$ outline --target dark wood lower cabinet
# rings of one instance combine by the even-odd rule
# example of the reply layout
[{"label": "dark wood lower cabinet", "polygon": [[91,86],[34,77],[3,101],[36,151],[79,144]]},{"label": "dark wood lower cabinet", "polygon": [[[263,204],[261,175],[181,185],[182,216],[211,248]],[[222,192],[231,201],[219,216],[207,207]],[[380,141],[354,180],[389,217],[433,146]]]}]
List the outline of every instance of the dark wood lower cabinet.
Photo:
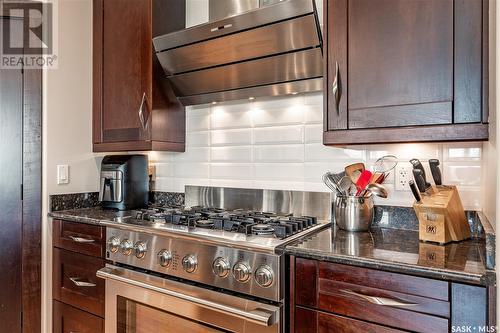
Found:
[{"label": "dark wood lower cabinet", "polygon": [[53,307],[53,333],[104,333],[104,320],[99,317],[78,309],[66,304],[54,300]]},{"label": "dark wood lower cabinet", "polygon": [[96,276],[96,272],[105,266],[104,256],[105,252],[105,228],[97,225],[91,225],[59,220],[53,220],[53,274],[52,278],[53,300],[53,333],[99,333],[104,331],[105,285],[104,281]]},{"label": "dark wood lower cabinet", "polygon": [[449,332],[454,327],[470,327],[477,330],[485,328],[495,322],[494,314],[490,308],[495,302],[493,293],[488,293],[487,288],[408,275],[314,260],[291,257],[291,271],[290,288],[291,298],[291,331],[297,333],[356,332],[380,332],[384,333],[401,332]]},{"label": "dark wood lower cabinet", "polygon": [[327,313],[300,307],[296,307],[295,318],[296,316],[295,333],[331,333],[335,332],[350,333],[357,333],[361,332],[366,333],[393,333],[404,332],[404,331],[393,329],[378,325],[354,319]]}]

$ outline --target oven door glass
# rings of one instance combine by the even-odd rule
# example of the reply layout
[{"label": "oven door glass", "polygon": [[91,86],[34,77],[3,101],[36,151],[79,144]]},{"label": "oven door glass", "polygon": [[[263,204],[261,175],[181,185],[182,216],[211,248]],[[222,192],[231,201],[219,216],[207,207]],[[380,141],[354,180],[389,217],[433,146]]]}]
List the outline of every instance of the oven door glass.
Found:
[{"label": "oven door glass", "polygon": [[180,332],[205,333],[209,333],[230,332],[230,331],[219,329],[189,318],[183,317],[167,311],[162,310],[119,296],[117,298],[117,333],[176,333]]},{"label": "oven door glass", "polygon": [[97,276],[106,280],[105,317],[106,333],[178,333],[183,332],[204,333],[227,332],[250,333],[282,333],[282,305],[264,303],[238,296],[221,292],[136,271],[109,265],[97,272]]}]

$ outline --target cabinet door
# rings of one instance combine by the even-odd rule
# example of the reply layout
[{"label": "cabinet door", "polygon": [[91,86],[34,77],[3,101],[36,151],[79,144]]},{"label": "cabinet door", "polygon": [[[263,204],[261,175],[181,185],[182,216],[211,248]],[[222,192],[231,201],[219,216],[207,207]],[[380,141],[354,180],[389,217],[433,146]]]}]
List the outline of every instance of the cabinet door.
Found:
[{"label": "cabinet door", "polygon": [[100,333],[104,333],[104,321],[99,317],[90,314],[84,311],[73,308],[73,307],[57,301],[53,301],[53,333],[60,333]]},{"label": "cabinet door", "polygon": [[150,112],[152,64],[151,29],[151,2],[147,0],[97,0],[93,3],[100,7],[101,17],[94,17],[94,19],[101,19],[102,54],[101,83],[102,83],[101,110],[99,114],[100,130],[97,141],[102,143],[150,140],[150,135],[148,123]]},{"label": "cabinet door", "polygon": [[331,88],[329,92],[329,118],[328,129],[352,129],[452,123],[453,77],[453,21],[454,9],[452,0],[433,1],[429,0],[330,0],[328,11],[328,80]]}]

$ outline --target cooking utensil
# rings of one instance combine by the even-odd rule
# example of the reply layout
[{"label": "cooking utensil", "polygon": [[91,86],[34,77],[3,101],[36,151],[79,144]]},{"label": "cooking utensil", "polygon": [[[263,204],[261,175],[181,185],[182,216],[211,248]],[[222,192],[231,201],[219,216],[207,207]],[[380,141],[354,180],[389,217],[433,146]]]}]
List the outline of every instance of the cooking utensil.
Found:
[{"label": "cooking utensil", "polygon": [[440,163],[438,159],[430,159],[429,162],[429,164],[431,172],[435,185],[440,186],[438,185],[442,185],[442,180],[441,171],[439,167]]},{"label": "cooking utensil", "polygon": [[356,185],[357,190],[356,194],[358,197],[361,193],[366,187],[370,182],[370,180],[372,176],[372,172],[368,170],[367,170],[362,171],[362,172],[355,185]]},{"label": "cooking utensil", "polygon": [[381,184],[383,181],[385,177],[385,174],[383,172],[379,172],[378,171],[374,172],[371,178],[369,183],[371,184],[376,183]]},{"label": "cooking utensil", "polygon": [[374,208],[373,197],[342,196],[338,196],[335,201],[334,208],[334,221],[340,229],[351,231],[365,231],[369,230],[374,216]]},{"label": "cooking utensil", "polygon": [[393,155],[385,155],[376,160],[376,161],[373,166],[373,171],[376,172],[384,173],[388,173],[394,169],[397,165],[398,164],[397,157]]},{"label": "cooking utensil", "polygon": [[[423,166],[419,160],[414,158],[415,159],[411,159],[410,162],[413,166],[414,169],[418,169],[422,171],[422,176],[425,183],[425,189],[426,189],[431,186],[431,184],[427,182],[427,180],[425,170]],[[417,184],[418,186],[418,182],[417,180]]]},{"label": "cooking utensil", "polygon": [[374,195],[383,198],[387,198],[388,196],[388,192],[386,188],[382,185],[376,183],[372,183],[367,185],[366,189],[369,194],[369,196]]},{"label": "cooking utensil", "polygon": [[355,184],[358,180],[358,179],[361,174],[365,169],[365,165],[362,163],[354,163],[356,164],[352,164],[345,167],[345,171],[346,175],[350,177],[352,182]]},{"label": "cooking utensil", "polygon": [[419,190],[416,185],[414,181],[412,180],[411,179],[408,183],[413,194],[417,202],[417,203],[421,202],[422,198],[420,194]]},{"label": "cooking utensil", "polygon": [[353,184],[351,180],[348,176],[344,176],[340,181],[338,184],[338,187],[343,194],[347,196],[350,195],[350,192]]},{"label": "cooking utensil", "polygon": [[413,169],[413,174],[415,182],[418,188],[421,193],[425,193],[427,189],[425,180],[424,180],[422,171],[419,169]]},{"label": "cooking utensil", "polygon": [[338,194],[342,195],[342,191],[339,188],[336,182],[335,182],[328,176],[328,172],[323,175],[323,181],[328,188],[332,191],[337,193]]}]

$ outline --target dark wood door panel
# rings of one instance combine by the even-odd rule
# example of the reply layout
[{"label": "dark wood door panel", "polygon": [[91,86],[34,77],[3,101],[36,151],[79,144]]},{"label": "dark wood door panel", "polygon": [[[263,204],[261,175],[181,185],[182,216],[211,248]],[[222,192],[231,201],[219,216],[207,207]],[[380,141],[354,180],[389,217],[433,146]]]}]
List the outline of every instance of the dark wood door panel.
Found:
[{"label": "dark wood door panel", "polygon": [[92,256],[104,258],[106,249],[105,240],[105,228],[100,226],[59,220],[53,220],[53,243],[55,247]]},{"label": "dark wood door panel", "polygon": [[349,80],[348,103],[350,110],[376,107],[451,101],[453,96],[453,0],[378,0],[348,0],[348,72]]},{"label": "dark wood door panel", "polygon": [[328,311],[335,311],[335,306],[329,306],[329,301],[330,297],[335,297],[348,298],[369,303],[375,301],[376,298],[382,301],[393,301],[402,305],[392,305],[392,307],[404,310],[423,313],[446,318],[450,318],[450,302],[412,295],[395,292],[381,289],[367,287],[364,285],[358,285],[335,281],[333,280],[319,279],[318,308]]},{"label": "dark wood door panel", "polygon": [[102,49],[103,64],[102,69],[103,90],[102,99],[102,133],[104,142],[131,141],[143,139],[142,127],[139,115],[139,110],[144,94],[146,101],[151,100],[151,92],[146,91],[145,78],[152,75],[148,71],[150,60],[144,46],[146,39],[145,31],[150,24],[147,19],[147,12],[150,1],[140,0],[107,0],[103,2]]},{"label": "dark wood door panel", "polygon": [[331,280],[370,287],[390,291],[430,298],[445,301],[449,301],[448,282],[396,273],[388,272],[365,268],[338,264],[325,262],[319,262],[319,279]]},{"label": "dark wood door panel", "polygon": [[349,110],[349,129],[376,128],[383,128],[407,126],[443,124],[451,124],[453,120],[453,106],[452,102],[439,102],[435,103],[428,103],[405,105],[379,107],[364,109]]},{"label": "dark wood door panel", "polygon": [[104,308],[105,284],[103,279],[97,278],[96,272],[106,265],[103,259],[88,256],[56,248],[53,248],[53,297],[58,300],[84,310],[98,316],[104,316]]},{"label": "dark wood door panel", "polygon": [[296,314],[297,321],[295,333],[329,333],[333,332],[352,333],[357,333],[361,332],[368,333],[398,333],[403,331],[382,326],[354,319],[326,313],[301,307],[296,307],[295,315]]},{"label": "dark wood door panel", "polygon": [[101,318],[75,308],[69,305],[54,300],[53,305],[53,333],[104,333],[104,320]]},{"label": "dark wood door panel", "polygon": [[[22,232],[23,224],[21,190],[23,167],[23,75],[21,69],[1,69],[0,74],[0,205],[2,211],[0,222],[0,250],[2,257],[0,264],[0,322],[2,326],[2,331],[9,332],[21,332],[21,319],[22,303],[21,299],[22,263]],[[0,25],[6,21],[14,27],[13,31],[22,31],[22,21],[0,17]]]}]

